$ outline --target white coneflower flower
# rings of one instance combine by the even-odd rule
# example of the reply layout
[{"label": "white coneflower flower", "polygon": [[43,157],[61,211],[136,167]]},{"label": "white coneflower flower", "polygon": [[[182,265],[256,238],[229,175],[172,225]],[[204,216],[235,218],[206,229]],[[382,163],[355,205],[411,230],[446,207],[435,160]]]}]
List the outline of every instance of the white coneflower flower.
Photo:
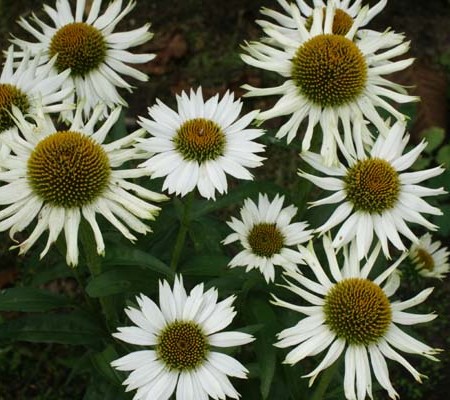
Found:
[{"label": "white coneflower flower", "polygon": [[[388,80],[382,76],[407,68],[412,62],[412,58],[393,62],[392,58],[403,54],[409,49],[409,43],[403,43],[401,36],[388,31],[378,35],[367,35],[360,37],[355,34],[367,18],[367,7],[363,8],[353,20],[346,34],[333,33],[333,23],[336,13],[334,3],[330,1],[324,13],[323,7],[315,7],[312,16],[312,24],[309,29],[297,6],[290,5],[291,16],[296,26],[289,29],[289,34],[270,23],[264,24],[265,41],[248,43],[244,48],[249,53],[241,55],[244,62],[255,67],[276,72],[286,79],[280,86],[269,88],[256,88],[249,85],[243,85],[249,92],[244,96],[282,95],[273,108],[260,113],[257,119],[263,121],[279,116],[290,115],[288,121],[281,126],[276,135],[280,138],[287,136],[288,143],[295,137],[302,121],[308,121],[301,148],[306,152],[310,147],[315,125],[320,124],[323,136],[320,153],[328,166],[338,162],[337,149],[354,156],[357,150],[372,144],[371,135],[364,123],[365,118],[371,122],[382,135],[386,134],[389,128],[378,111],[387,112],[398,120],[404,120],[405,116],[394,108],[387,100],[403,103],[417,100],[417,97],[406,95],[403,87]],[[338,128],[342,124],[342,136]]]},{"label": "white coneflower flower", "polygon": [[[128,65],[146,63],[154,58],[155,54],[134,54],[126,50],[146,42],[152,38],[152,33],[148,32],[150,24],[130,31],[122,32],[113,32],[117,25],[135,6],[135,1],[130,1],[122,11],[122,0],[115,0],[110,3],[103,14],[99,14],[103,0],[94,0],[85,19],[85,0],[76,0],[75,16],[67,0],[56,0],[55,8],[45,5],[44,10],[51,20],[50,25],[33,15],[31,20],[36,24],[36,28],[22,17],[18,23],[39,41],[35,43],[15,38],[11,41],[26,50],[31,51],[33,55],[42,54],[42,61],[47,61],[56,55],[57,59],[51,70],[58,73],[70,68],[71,72],[71,78],[66,84],[75,87],[76,101],[83,99],[84,103],[84,112],[86,116],[100,102],[110,109],[118,105],[127,105],[124,100],[119,94],[116,88],[124,88],[131,92],[132,87],[119,75],[126,75],[141,81],[147,81],[147,75]],[[75,102],[73,97],[68,101]],[[21,57],[21,52],[15,54]]]},{"label": "white coneflower flower", "polygon": [[227,173],[238,179],[250,180],[254,177],[247,169],[262,165],[263,158],[255,154],[263,151],[265,146],[252,141],[265,133],[260,129],[247,128],[259,111],[253,111],[239,118],[243,102],[234,99],[234,95],[228,91],[219,102],[219,94],[204,102],[201,87],[195,93],[191,88],[190,97],[183,91],[177,98],[178,111],[174,111],[158,100],[156,105],[148,109],[151,119],[140,118],[140,123],[153,137],[142,140],[138,147],[150,153],[150,158],[141,165],[150,171],[152,177],[166,177],[162,189],[183,196],[197,187],[202,197],[215,199],[215,190],[222,194],[227,192]]},{"label": "white coneflower flower", "polygon": [[247,272],[255,268],[259,269],[264,276],[267,282],[273,281],[275,277],[275,265],[279,265],[287,271],[295,271],[298,263],[303,263],[298,251],[291,248],[307,241],[312,237],[312,230],[306,230],[308,224],[304,222],[291,223],[292,218],[297,214],[297,208],[291,205],[283,209],[284,196],[277,195],[271,203],[266,194],[259,194],[258,205],[250,199],[246,199],[240,212],[241,220],[233,217],[227,224],[235,231],[224,239],[223,243],[228,244],[239,240],[244,249],[233,258],[228,265],[233,268],[239,266],[246,267]]},{"label": "white coneflower flower", "polygon": [[30,61],[30,53],[26,51],[24,57],[18,65],[14,66],[14,51],[13,46],[9,46],[6,58],[0,77],[0,133],[15,126],[14,121],[11,115],[12,110],[12,106],[16,106],[24,114],[36,114],[40,108],[46,113],[53,112],[60,112],[74,107],[73,105],[61,104],[63,100],[68,97],[72,90],[68,88],[63,89],[61,88],[71,72],[67,70],[50,77],[48,72],[56,62],[56,56],[49,63],[43,67],[38,68],[40,61],[39,55]]},{"label": "white coneflower flower", "polygon": [[[290,35],[297,27],[296,19],[303,20],[307,29],[311,29],[314,9],[320,7],[322,8],[324,13],[328,5],[334,3],[335,13],[332,24],[332,33],[344,35],[351,29],[354,20],[361,12],[365,12],[365,17],[360,23],[356,35],[383,35],[379,32],[360,28],[368,24],[371,20],[385,8],[388,0],[381,0],[373,6],[366,10],[362,10],[362,0],[330,0],[326,1],[320,0],[313,0],[311,5],[302,0],[296,0],[297,6],[301,13],[299,17],[294,5],[289,4],[286,0],[276,0],[287,14],[282,14],[274,10],[266,8],[261,8],[261,13],[270,17],[276,21],[279,25],[271,25],[274,28],[285,34]],[[263,27],[270,25],[269,21],[256,21]]]},{"label": "white coneflower flower", "polygon": [[150,346],[150,349],[133,352],[110,363],[114,368],[124,371],[133,371],[124,382],[127,391],[137,389],[134,400],[168,400],[175,390],[177,400],[193,399],[197,400],[239,398],[239,394],[232,385],[227,376],[246,379],[247,369],[235,359],[215,350],[221,347],[239,346],[254,341],[253,337],[248,334],[234,331],[220,332],[230,324],[236,314],[232,305],[236,296],[231,296],[218,303],[218,292],[214,287],[205,292],[202,284],[195,286],[188,296],[183,286],[182,277],[176,278],[172,291],[166,280],[159,285],[159,307],[149,298],[143,295],[136,298],[139,308],[128,307],[125,312],[136,326],[118,328],[119,332],[112,335],[127,343],[143,346]]},{"label": "white coneflower flower", "polygon": [[437,360],[433,355],[440,351],[422,343],[400,329],[399,325],[412,325],[433,320],[436,314],[414,314],[403,311],[421,303],[431,294],[433,288],[425,289],[414,297],[405,301],[391,301],[390,297],[395,293],[399,285],[399,277],[395,270],[407,253],[373,280],[368,278],[380,250],[379,245],[361,267],[358,261],[355,247],[344,247],[344,258],[342,268],[339,267],[335,252],[329,238],[325,235],[323,243],[332,280],[325,272],[314,252],[311,242],[308,248],[301,247],[302,255],[314,274],[316,281],[296,272],[286,273],[288,279],[285,287],[311,305],[292,304],[274,297],[273,303],[306,315],[298,324],[279,333],[277,346],[282,348],[295,346],[286,356],[285,363],[295,364],[307,357],[316,355],[328,348],[327,353],[317,367],[304,377],[310,377],[310,386],[320,372],[332,365],[341,355],[345,355],[344,389],[346,398],[350,400],[365,400],[366,394],[372,399],[372,370],[378,382],[388,393],[390,398],[395,399],[399,397],[390,380],[386,359],[397,361],[409,371],[417,381],[421,382],[422,376],[398,351],[425,356],[432,360]]},{"label": "white coneflower flower", "polygon": [[340,165],[329,167],[323,165],[319,156],[308,151],[301,155],[308,164],[327,175],[327,177],[320,177],[302,172],[298,174],[321,188],[334,193],[330,196],[312,203],[313,206],[328,204],[339,204],[327,221],[316,230],[323,233],[342,223],[342,225],[336,234],[333,243],[334,247],[340,247],[355,238],[358,250],[359,260],[369,252],[374,233],[381,242],[384,254],[389,257],[388,241],[392,243],[396,248],[402,251],[406,250],[399,233],[414,242],[419,240],[405,222],[411,222],[419,224],[433,231],[438,227],[422,217],[422,213],[441,215],[441,210],[430,205],[421,197],[434,196],[446,193],[443,188],[431,189],[417,184],[442,173],[444,169],[440,167],[414,172],[405,172],[417,159],[426,146],[427,142],[423,141],[405,154],[403,152],[409,140],[409,135],[405,133],[405,123],[396,122],[390,129],[386,137],[379,136],[368,156],[363,153],[356,159],[347,159],[348,166]]},{"label": "white coneflower flower", "polygon": [[429,277],[443,279],[450,269],[450,265],[448,262],[448,258],[450,254],[447,248],[441,246],[441,242],[439,241],[432,242],[431,234],[427,233],[419,238],[419,242],[415,243],[411,246],[409,256],[411,260],[420,274],[425,277]]},{"label": "white coneflower flower", "polygon": [[105,247],[100,229],[96,221],[96,214],[101,214],[126,237],[131,240],[136,239],[128,228],[143,234],[151,230],[140,219],[154,219],[160,208],[143,200],[162,201],[167,197],[148,190],[126,180],[146,175],[143,169],[118,169],[124,162],[140,157],[133,145],[137,137],[144,135],[145,131],[141,129],[111,143],[103,144],[106,136],[118,118],[121,110],[116,107],[101,127],[95,128],[102,111],[100,107],[95,109],[93,115],[86,123],[82,123],[82,105],[78,106],[71,126],[66,130],[58,130],[47,114],[38,113],[30,123],[17,108],[13,107],[13,113],[18,130],[9,130],[0,137],[0,141],[11,149],[11,153],[1,160],[0,182],[6,183],[0,189],[0,205],[7,207],[0,209],[0,231],[10,230],[10,236],[24,229],[36,219],[36,224],[30,236],[18,246],[21,254],[26,252],[45,231],[49,230],[48,241],[40,257],[46,254],[50,246],[64,229],[67,248],[66,263],[73,266],[78,263],[78,230],[82,216],[87,220],[94,233],[98,254],[104,254]]}]

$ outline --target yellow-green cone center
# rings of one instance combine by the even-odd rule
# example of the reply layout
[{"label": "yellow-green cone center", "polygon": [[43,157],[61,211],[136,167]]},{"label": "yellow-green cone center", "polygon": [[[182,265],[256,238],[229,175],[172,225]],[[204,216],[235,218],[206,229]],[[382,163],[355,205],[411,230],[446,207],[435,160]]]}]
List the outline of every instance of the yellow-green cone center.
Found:
[{"label": "yellow-green cone center", "polygon": [[341,35],[329,34],[322,34],[311,38],[298,48],[292,60],[292,78],[302,95],[315,104],[325,107],[337,107],[354,101],[364,90],[367,79],[367,66],[364,56],[355,43]]},{"label": "yellow-green cone center", "polygon": [[275,224],[267,223],[259,223],[261,224],[254,225],[248,234],[247,239],[253,253],[261,257],[269,258],[280,252],[284,244],[284,236]]},{"label": "yellow-green cone center", "polygon": [[338,337],[344,339],[348,343],[356,345],[368,345],[376,342],[386,334],[392,320],[392,312],[389,300],[381,288],[376,284],[369,280],[360,278],[348,278],[337,283],[328,293],[325,298],[324,310],[325,316],[325,322],[333,333]]},{"label": "yellow-green cone center", "polygon": [[351,202],[356,210],[372,213],[381,213],[394,207],[398,199],[400,188],[400,181],[397,171],[386,160],[374,158],[364,160],[360,160],[348,170],[344,178],[344,182],[347,200]]},{"label": "yellow-green cone center", "polygon": [[58,54],[57,60],[55,66],[60,73],[70,67],[72,76],[84,76],[89,72],[97,68],[105,60],[107,47],[103,34],[96,28],[88,24],[81,22],[74,22],[66,25],[62,27],[55,33],[50,42],[49,52],[50,58]]},{"label": "yellow-green cone center", "polygon": [[177,151],[182,155],[185,160],[194,161],[201,163],[209,160],[213,160],[224,154],[226,140],[225,135],[220,127],[213,121],[202,118],[197,118],[186,121],[182,124],[177,131],[176,135],[173,140]]},{"label": "yellow-green cone center", "polygon": [[13,105],[19,108],[22,113],[25,114],[29,111],[29,103],[27,95],[14,85],[0,83],[0,133],[7,129],[11,128],[15,125],[10,113],[11,113]]},{"label": "yellow-green cone center", "polygon": [[433,257],[424,249],[420,248],[416,250],[415,259],[417,263],[420,267],[429,271],[433,271],[435,266],[435,263]]},{"label": "yellow-green cone center", "polygon": [[199,366],[204,362],[209,351],[209,346],[206,337],[198,325],[192,322],[185,322],[175,321],[164,328],[158,338],[158,342],[156,347],[156,351],[159,357],[170,369],[179,371],[192,370]]},{"label": "yellow-green cone center", "polygon": [[[336,35],[340,35],[345,36],[351,28],[353,24],[353,18],[347,13],[341,9],[336,9],[335,11],[332,28],[332,33]],[[313,21],[313,17],[312,15],[306,19],[305,26],[308,31],[311,29]],[[324,18],[326,13],[326,9],[324,6],[323,11]]]},{"label": "yellow-green cone center", "polygon": [[29,158],[27,174],[29,182],[36,195],[52,205],[67,208],[81,207],[94,201],[104,190],[108,186],[111,170],[108,156],[100,145],[82,133],[71,131],[58,131],[39,142]]}]

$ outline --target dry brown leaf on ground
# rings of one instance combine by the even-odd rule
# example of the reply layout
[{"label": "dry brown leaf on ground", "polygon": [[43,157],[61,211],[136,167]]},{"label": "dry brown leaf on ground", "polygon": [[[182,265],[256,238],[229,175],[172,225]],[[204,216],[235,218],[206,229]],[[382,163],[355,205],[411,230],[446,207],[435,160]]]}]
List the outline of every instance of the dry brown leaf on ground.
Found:
[{"label": "dry brown leaf on ground", "polygon": [[143,50],[147,52],[157,53],[156,58],[142,68],[143,71],[154,75],[160,75],[164,74],[170,70],[170,62],[173,60],[177,60],[182,58],[188,53],[188,44],[182,32],[176,29],[155,38],[153,41],[149,42],[148,46]]}]

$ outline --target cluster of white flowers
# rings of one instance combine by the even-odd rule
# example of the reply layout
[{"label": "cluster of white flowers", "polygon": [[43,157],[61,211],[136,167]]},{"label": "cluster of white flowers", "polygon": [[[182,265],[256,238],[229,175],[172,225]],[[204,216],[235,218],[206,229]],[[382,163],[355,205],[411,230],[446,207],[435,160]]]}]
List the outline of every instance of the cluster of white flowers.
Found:
[{"label": "cluster of white flowers", "polygon": [[[385,76],[411,66],[412,58],[393,60],[410,49],[403,35],[389,30],[380,33],[364,27],[384,8],[388,0],[381,0],[370,8],[358,0],[277,1],[283,10],[261,9],[268,20],[257,21],[266,35],[259,41],[245,44],[242,60],[251,66],[275,72],[286,80],[279,87],[261,88],[244,85],[246,96],[281,96],[272,108],[240,115],[243,103],[230,92],[204,100],[201,88],[176,95],[177,111],[158,100],[138,122],[141,128],[112,142],[107,137],[126,104],[118,90],[133,90],[123,75],[145,82],[148,76],[128,64],[146,64],[155,54],[135,54],[127,50],[151,40],[150,24],[125,32],[115,32],[116,27],[135,6],[135,1],[112,0],[102,12],[102,0],[93,0],[88,8],[84,0],[77,0],[74,13],[68,0],[56,0],[55,7],[43,6],[49,23],[33,15],[30,22],[23,18],[18,22],[37,42],[13,38],[0,78],[0,231],[8,231],[11,237],[31,226],[29,237],[15,246],[24,254],[48,231],[42,258],[64,230],[67,264],[75,267],[79,263],[78,231],[83,218],[92,231],[99,256],[105,253],[104,239],[96,217],[100,214],[129,240],[135,241],[134,232],[144,234],[152,230],[143,220],[153,220],[161,209],[154,204],[169,199],[129,180],[142,177],[164,178],[162,190],[182,197],[195,190],[207,200],[228,193],[227,175],[244,180],[254,179],[249,170],[262,165],[264,146],[256,141],[265,131],[249,126],[277,117],[289,116],[276,133],[277,138],[287,137],[288,144],[301,135],[303,160],[325,177],[299,171],[299,176],[331,194],[311,206],[338,205],[323,225],[310,230],[307,222],[292,222],[298,211],[294,204],[283,208],[285,196],[260,194],[257,203],[247,198],[240,212],[242,220],[232,217],[228,224],[233,231],[223,241],[224,245],[239,242],[244,248],[230,260],[229,266],[260,270],[268,284],[278,279],[276,267],[281,267],[284,287],[300,297],[300,304],[292,304],[274,296],[272,303],[307,316],[293,327],[280,331],[276,347],[294,347],[284,359],[289,365],[329,349],[319,365],[307,375],[311,380],[345,354],[344,392],[347,400],[372,398],[372,374],[393,400],[399,396],[390,381],[386,358],[401,363],[419,382],[423,376],[398,352],[418,354],[434,360],[438,351],[403,332],[398,326],[431,321],[436,314],[411,314],[403,311],[424,301],[433,290],[427,289],[407,301],[390,301],[401,281],[398,267],[407,255],[406,239],[412,243],[410,258],[423,276],[442,278],[449,271],[448,252],[427,233],[419,239],[410,226],[413,222],[428,230],[438,229],[422,214],[440,215],[442,211],[422,198],[446,193],[442,188],[432,189],[418,184],[443,172],[443,167],[407,172],[427,145],[425,141],[407,149],[406,117],[392,105],[419,100]],[[241,363],[214,348],[243,345],[255,339],[242,332],[220,332],[234,320],[233,295],[219,302],[217,289],[204,290],[203,283],[194,287],[188,296],[179,275],[171,288],[166,281],[159,283],[159,305],[144,295],[136,297],[138,308],[129,307],[124,311],[136,326],[119,328],[113,336],[132,345],[151,346],[151,350],[135,351],[112,362],[117,370],[132,371],[124,383],[127,391],[137,389],[135,399],[167,400],[175,393],[177,400],[240,398],[227,376],[246,378],[248,371]],[[376,277],[369,277],[380,254],[389,260],[394,246],[396,261]],[[325,262],[316,256],[311,239],[321,235]],[[319,153],[314,153],[313,137],[321,132]]]},{"label": "cluster of white flowers", "polygon": [[[402,35],[389,30],[378,32],[362,28],[388,3],[382,0],[372,7],[362,5],[361,1],[313,0],[312,6],[301,0],[289,4],[286,0],[277,0],[283,12],[265,8],[260,11],[270,19],[257,21],[266,35],[259,41],[246,43],[242,60],[251,66],[278,73],[285,81],[277,87],[261,88],[245,85],[246,97],[281,95],[274,106],[257,114],[260,122],[287,115],[288,119],[277,131],[276,138],[287,137],[288,144],[299,135],[302,141],[301,159],[325,177],[299,171],[298,175],[331,194],[311,203],[311,206],[336,205],[329,218],[311,232],[305,223],[289,224],[297,212],[294,206],[281,210],[283,199],[278,196],[270,203],[266,195],[260,195],[258,206],[247,198],[241,211],[242,221],[233,217],[228,224],[235,231],[224,240],[225,245],[239,240],[244,249],[231,260],[229,267],[244,266],[248,270],[258,267],[268,283],[275,280],[274,265],[280,265],[286,285],[281,285],[300,297],[300,303],[290,303],[274,297],[273,304],[288,308],[306,316],[298,324],[279,333],[277,347],[294,347],[284,361],[291,364],[329,349],[315,370],[307,375],[311,385],[319,373],[330,366],[345,352],[344,392],[347,399],[362,400],[372,396],[372,370],[378,382],[394,400],[398,395],[389,378],[386,358],[399,362],[420,382],[422,377],[398,351],[419,354],[434,360],[438,351],[416,340],[401,330],[398,326],[427,322],[435,318],[434,314],[411,314],[403,311],[423,302],[433,290],[427,289],[408,301],[390,302],[400,283],[398,267],[408,253],[405,238],[411,242],[410,258],[422,276],[441,278],[449,271],[448,253],[439,242],[432,243],[429,232],[419,239],[410,224],[415,223],[429,230],[438,229],[422,214],[441,215],[440,209],[427,203],[423,198],[447,193],[441,188],[432,189],[419,184],[444,172],[441,166],[419,171],[408,171],[427,145],[424,140],[416,146],[409,146],[409,136],[406,132],[406,117],[392,105],[419,100],[407,94],[405,88],[383,77],[411,66],[413,59],[394,60],[408,51],[409,45]],[[376,277],[369,277],[381,251],[386,260],[391,258],[392,246],[396,249],[396,262]],[[326,262],[317,258],[311,240],[307,247],[300,245],[315,234],[322,236]],[[312,143],[320,143],[320,153],[314,153]],[[321,131],[320,140],[312,140]]]}]

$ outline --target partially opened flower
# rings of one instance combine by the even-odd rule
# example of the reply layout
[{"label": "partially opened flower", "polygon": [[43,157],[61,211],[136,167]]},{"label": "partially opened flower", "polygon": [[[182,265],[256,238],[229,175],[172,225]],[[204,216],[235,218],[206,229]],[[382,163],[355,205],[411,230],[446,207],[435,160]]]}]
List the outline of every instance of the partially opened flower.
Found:
[{"label": "partially opened flower", "polygon": [[402,36],[388,31],[378,35],[355,35],[361,25],[365,23],[368,13],[367,7],[360,10],[351,23],[345,34],[334,33],[333,25],[337,12],[334,2],[329,1],[325,11],[322,6],[314,8],[312,15],[312,25],[302,16],[298,7],[285,5],[291,12],[291,16],[285,19],[278,15],[276,19],[295,22],[295,26],[281,29],[274,23],[262,24],[267,37],[260,42],[251,42],[244,47],[248,54],[241,55],[244,62],[255,67],[276,72],[286,79],[279,87],[258,88],[247,85],[242,86],[249,91],[245,96],[281,95],[280,99],[272,108],[260,113],[257,119],[262,121],[281,116],[289,116],[288,121],[281,126],[276,135],[281,138],[287,135],[288,143],[296,136],[303,121],[308,121],[302,141],[303,152],[309,150],[315,127],[319,123],[322,133],[320,153],[326,165],[337,164],[337,150],[354,156],[357,150],[371,145],[373,139],[363,120],[370,121],[383,136],[388,132],[388,126],[379,113],[387,113],[399,120],[404,120],[405,116],[391,105],[391,101],[402,103],[417,101],[416,97],[406,95],[403,87],[386,79],[384,75],[403,70],[412,63],[412,59],[392,61],[394,57],[404,54],[409,49],[409,43],[402,43]]},{"label": "partially opened flower", "polygon": [[238,346],[254,341],[250,334],[232,331],[220,332],[230,324],[236,314],[232,305],[236,296],[231,296],[219,302],[217,289],[212,288],[205,292],[202,284],[195,286],[188,296],[183,286],[182,278],[176,276],[173,291],[165,280],[159,284],[159,307],[148,297],[141,295],[136,298],[139,308],[128,307],[125,312],[136,326],[118,328],[118,332],[112,335],[121,340],[131,344],[150,347],[148,349],[133,352],[112,362],[113,367],[122,371],[133,371],[124,382],[127,391],[137,389],[134,400],[168,400],[175,390],[177,400],[193,399],[197,400],[239,398],[239,394],[232,385],[228,376],[245,379],[248,371],[242,364],[235,359],[216,350],[222,347]]},{"label": "partially opened flower", "polygon": [[445,194],[443,188],[434,189],[417,185],[425,180],[437,176],[444,171],[441,166],[421,171],[405,172],[414,163],[426,146],[426,141],[422,142],[403,155],[410,136],[405,133],[405,124],[398,122],[390,128],[386,138],[380,135],[368,155],[361,154],[357,159],[347,158],[347,166],[340,163],[329,168],[323,165],[319,156],[308,151],[301,155],[308,164],[327,175],[325,178],[302,172],[298,174],[326,191],[333,191],[332,195],[311,203],[314,206],[329,204],[338,205],[325,223],[316,230],[322,234],[343,223],[334,237],[333,246],[340,247],[356,239],[359,260],[368,253],[375,234],[381,242],[384,254],[389,257],[388,241],[400,250],[405,252],[406,248],[399,234],[403,235],[413,242],[417,242],[418,238],[406,224],[410,222],[419,224],[430,230],[436,230],[437,226],[425,219],[422,214],[442,215],[441,210],[424,201],[423,197]]},{"label": "partially opened flower", "polygon": [[447,248],[442,246],[441,242],[439,241],[432,242],[431,234],[427,233],[420,237],[418,243],[413,243],[410,249],[409,256],[411,260],[416,267],[417,270],[422,276],[443,279],[450,269],[450,265],[448,262],[448,258],[450,254]]},{"label": "partially opened flower", "polygon": [[73,122],[67,130],[58,130],[47,114],[40,113],[26,120],[18,108],[13,108],[14,119],[19,131],[9,130],[0,137],[0,141],[12,151],[1,160],[0,182],[5,182],[0,188],[0,205],[7,207],[0,209],[0,231],[9,230],[12,238],[36,220],[34,228],[28,238],[18,246],[21,253],[25,253],[45,231],[49,230],[48,241],[40,257],[46,254],[50,246],[64,230],[67,247],[66,263],[73,266],[78,264],[78,230],[82,216],[89,223],[95,236],[98,254],[104,254],[105,246],[100,228],[96,220],[96,214],[100,214],[130,240],[136,239],[129,229],[144,234],[151,229],[141,219],[153,220],[160,208],[143,200],[162,201],[167,197],[148,190],[127,180],[145,175],[145,169],[118,169],[125,162],[140,157],[139,152],[132,146],[137,138],[146,133],[141,129],[118,140],[103,145],[105,138],[120,114],[120,107],[114,110],[102,126],[96,127],[102,109],[98,107],[86,124],[82,122],[82,104],[77,109]]},{"label": "partially opened flower", "polygon": [[[141,81],[147,80],[147,75],[128,65],[146,63],[156,56],[152,54],[134,54],[126,50],[146,42],[152,38],[152,34],[148,31],[150,24],[126,32],[114,32],[117,25],[135,6],[135,1],[129,1],[122,11],[122,0],[112,0],[104,12],[100,14],[102,0],[93,0],[89,12],[85,18],[85,0],[77,0],[74,15],[68,0],[56,0],[55,8],[45,5],[44,10],[51,20],[50,25],[33,15],[31,20],[36,26],[32,25],[22,17],[18,23],[39,41],[31,42],[16,38],[11,41],[35,55],[42,54],[42,61],[46,62],[56,55],[57,59],[50,69],[56,74],[70,68],[71,79],[65,84],[75,88],[76,99],[72,96],[69,101],[73,103],[83,99],[84,103],[84,111],[86,116],[99,102],[109,109],[119,105],[126,105],[125,101],[119,94],[116,88],[124,88],[131,92],[132,86],[124,80],[121,75],[129,76]],[[18,57],[23,54],[16,52]]]},{"label": "partially opened flower", "polygon": [[56,58],[51,59],[48,64],[39,68],[40,59],[39,55],[30,61],[30,53],[26,51],[24,57],[18,65],[14,65],[14,51],[13,46],[9,46],[6,58],[0,77],[0,133],[11,128],[16,127],[12,115],[12,106],[18,107],[23,114],[34,114],[41,110],[46,113],[53,112],[59,112],[75,107],[70,104],[62,104],[62,101],[68,97],[73,90],[69,88],[62,89],[62,86],[67,79],[70,73],[68,70],[49,77],[48,71],[55,65]]},{"label": "partially opened flower", "polygon": [[219,94],[204,102],[201,87],[196,92],[191,90],[189,97],[184,91],[177,98],[178,109],[176,113],[160,101],[148,110],[152,119],[140,118],[140,124],[153,136],[140,142],[139,147],[149,153],[149,159],[140,165],[150,172],[152,177],[166,177],[162,189],[183,196],[192,191],[197,187],[201,196],[214,199],[216,190],[221,194],[226,193],[228,187],[226,173],[238,179],[250,180],[254,177],[247,169],[262,165],[263,158],[255,154],[264,151],[264,145],[252,141],[265,133],[262,129],[247,128],[259,111],[253,111],[239,118],[243,102],[234,99],[234,95],[228,91],[219,102]]},{"label": "partially opened flower", "polygon": [[[293,304],[274,297],[274,304],[305,315],[296,325],[279,333],[277,346],[283,348],[295,346],[287,355],[284,362],[290,364],[295,364],[307,357],[316,355],[327,349],[327,353],[315,369],[303,377],[310,377],[311,386],[320,372],[331,366],[338,358],[345,357],[344,392],[348,400],[364,400],[366,395],[372,399],[372,371],[380,385],[388,392],[390,398],[397,399],[398,395],[390,380],[386,359],[396,361],[408,370],[419,383],[423,377],[399,352],[404,352],[423,356],[436,361],[435,355],[441,350],[431,348],[403,331],[398,325],[413,325],[430,321],[435,318],[436,314],[412,314],[405,310],[423,302],[432,292],[432,288],[426,289],[414,297],[405,301],[395,301],[391,300],[399,285],[399,276],[396,272],[396,268],[406,255],[406,253],[376,278],[370,280],[369,275],[379,253],[379,245],[361,267],[354,246],[344,247],[344,259],[340,267],[330,240],[326,235],[323,242],[327,260],[327,268],[323,267],[316,255],[311,243],[307,248],[301,248],[302,253],[314,276],[314,280],[295,272],[286,273],[287,288],[300,298]],[[303,301],[309,305],[300,305]]]},{"label": "partially opened flower", "polygon": [[275,266],[277,265],[288,271],[295,271],[298,264],[303,263],[301,256],[295,247],[311,239],[312,230],[306,230],[308,224],[304,222],[291,223],[298,210],[293,205],[283,208],[284,196],[277,195],[271,203],[266,194],[259,194],[258,205],[250,199],[246,199],[241,210],[241,220],[233,217],[227,224],[235,231],[226,237],[223,243],[228,244],[237,241],[245,248],[233,258],[228,265],[233,268],[239,266],[246,267],[246,272],[256,268],[263,274],[267,282],[273,281],[275,277]]}]

